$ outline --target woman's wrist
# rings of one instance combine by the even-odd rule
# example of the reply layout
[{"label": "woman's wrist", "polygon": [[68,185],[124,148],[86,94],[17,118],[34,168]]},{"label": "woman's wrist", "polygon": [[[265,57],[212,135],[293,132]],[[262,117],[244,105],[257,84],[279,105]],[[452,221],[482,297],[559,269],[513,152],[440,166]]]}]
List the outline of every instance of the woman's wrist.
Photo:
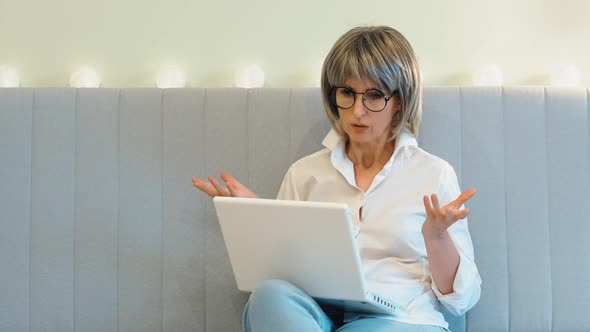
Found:
[{"label": "woman's wrist", "polygon": [[434,223],[430,223],[427,219],[424,223],[421,230],[424,238],[425,238],[425,242],[427,240],[433,240],[433,241],[446,239],[444,238],[448,236],[447,228],[442,228]]}]

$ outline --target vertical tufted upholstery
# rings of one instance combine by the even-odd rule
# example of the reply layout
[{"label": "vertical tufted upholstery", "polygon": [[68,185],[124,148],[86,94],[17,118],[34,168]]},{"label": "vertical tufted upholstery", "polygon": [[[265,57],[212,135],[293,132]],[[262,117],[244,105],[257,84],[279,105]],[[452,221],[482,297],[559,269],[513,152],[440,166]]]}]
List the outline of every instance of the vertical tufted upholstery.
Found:
[{"label": "vertical tufted upholstery", "polygon": [[[264,197],[274,198],[285,170],[294,161],[321,148],[321,140],[330,128],[323,112],[318,89],[34,89],[0,89],[0,295],[0,331],[239,331],[241,310],[248,296],[237,291],[210,199],[193,189],[189,178],[229,171]],[[451,162],[463,188],[474,187],[480,192],[470,203],[470,226],[483,283],[482,297],[478,305],[464,317],[452,317],[452,331],[590,331],[590,258],[590,219],[584,214],[590,198],[589,90],[533,87],[480,88],[430,87],[424,90],[424,118],[418,142],[424,149]]]}]

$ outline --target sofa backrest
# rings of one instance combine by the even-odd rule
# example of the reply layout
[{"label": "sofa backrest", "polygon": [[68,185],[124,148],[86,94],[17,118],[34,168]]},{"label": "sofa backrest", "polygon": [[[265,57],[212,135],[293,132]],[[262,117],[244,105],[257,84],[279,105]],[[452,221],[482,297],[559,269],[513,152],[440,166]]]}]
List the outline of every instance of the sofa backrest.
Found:
[{"label": "sofa backrest", "polygon": [[[229,171],[263,197],[274,198],[287,167],[296,160],[321,148],[321,141],[329,129],[317,88],[291,89],[38,89],[0,89],[0,331],[240,331],[240,314],[247,297],[237,289],[210,199],[193,188],[190,179]],[[478,193],[470,202],[470,229],[483,282],[481,301],[465,316],[452,318],[452,331],[573,331],[590,329],[590,240],[590,220],[585,211],[590,198],[589,90],[531,87],[480,88],[430,87],[424,90],[424,116],[418,142],[424,149],[449,161],[455,168],[462,188],[477,187]]]}]

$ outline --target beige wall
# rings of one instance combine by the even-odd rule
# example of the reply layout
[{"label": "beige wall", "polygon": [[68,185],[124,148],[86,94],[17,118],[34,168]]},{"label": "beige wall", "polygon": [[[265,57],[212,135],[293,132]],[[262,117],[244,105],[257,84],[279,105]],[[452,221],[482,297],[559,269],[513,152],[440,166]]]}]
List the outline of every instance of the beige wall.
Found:
[{"label": "beige wall", "polygon": [[506,85],[547,84],[552,65],[567,63],[577,66],[582,74],[582,85],[590,87],[590,0],[514,0],[479,1],[459,0],[448,1],[422,0],[408,1],[386,0],[359,1],[345,0],[336,1],[300,0],[287,2],[275,0],[243,1],[217,0],[210,1],[180,0],[159,1],[147,0],[104,0],[98,1],[76,0],[0,0],[0,64],[15,67],[19,72],[23,86],[67,86],[70,74],[80,65],[90,64],[101,74],[103,87],[137,87],[154,86],[155,74],[162,64],[173,63],[185,68],[190,87],[218,87],[233,86],[234,72],[242,65],[257,63],[265,70],[268,87],[298,87],[315,85],[321,62],[334,41],[344,32],[355,25],[384,24],[393,26],[406,35],[417,51],[427,85],[448,85],[471,84],[471,72],[480,64],[495,63],[503,67]]}]

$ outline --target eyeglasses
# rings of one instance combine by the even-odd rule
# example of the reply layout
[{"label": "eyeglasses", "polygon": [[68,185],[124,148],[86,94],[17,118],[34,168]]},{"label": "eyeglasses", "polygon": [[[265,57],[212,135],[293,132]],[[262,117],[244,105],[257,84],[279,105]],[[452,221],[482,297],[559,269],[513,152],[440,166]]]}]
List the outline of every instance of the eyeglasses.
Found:
[{"label": "eyeglasses", "polygon": [[364,92],[356,92],[350,88],[341,86],[332,88],[332,100],[338,108],[344,109],[348,109],[352,108],[356,101],[356,95],[362,95],[362,103],[367,109],[373,112],[381,112],[386,106],[388,101],[392,98],[396,91],[395,91],[388,97],[381,91],[377,89],[369,89]]}]

